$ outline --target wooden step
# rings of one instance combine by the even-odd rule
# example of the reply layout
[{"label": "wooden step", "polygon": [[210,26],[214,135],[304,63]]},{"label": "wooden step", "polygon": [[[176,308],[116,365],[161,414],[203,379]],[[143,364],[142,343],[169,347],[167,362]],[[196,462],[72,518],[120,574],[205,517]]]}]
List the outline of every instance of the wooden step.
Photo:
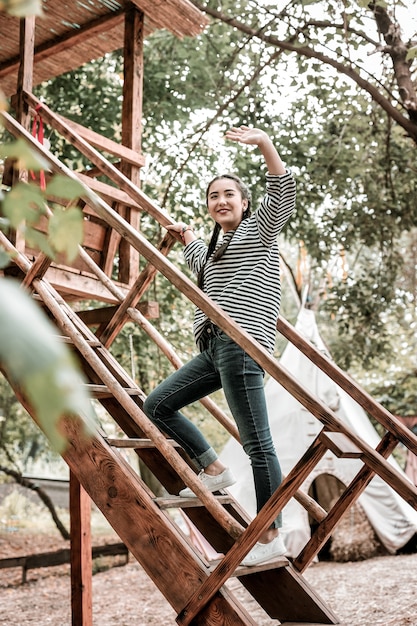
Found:
[{"label": "wooden step", "polygon": [[[83,338],[84,341],[91,347],[95,348],[102,347],[102,343],[98,340],[94,340]],[[57,335],[56,337],[60,342],[73,345],[73,341],[70,337],[62,335]]]},{"label": "wooden step", "polygon": [[[187,508],[204,507],[204,504],[197,497],[185,498],[178,496],[173,495],[169,495],[165,497],[158,497],[154,498],[154,502],[157,504],[160,509],[180,508],[182,509]],[[222,504],[229,504],[234,503],[234,499],[229,495],[217,495],[213,494],[218,502]]]},{"label": "wooden step", "polygon": [[356,459],[361,458],[363,454],[362,450],[355,445],[344,433],[338,432],[323,431],[320,434],[320,439],[328,449],[332,452],[339,458],[349,458]]},{"label": "wooden step", "polygon": [[[281,556],[262,564],[248,567],[248,566],[239,565],[236,569],[232,575],[232,577],[238,577],[256,574],[260,572],[263,572],[279,568],[286,567],[289,565],[289,560],[285,556]],[[217,565],[221,562],[221,559],[210,561],[210,565],[209,570],[213,571]]]},{"label": "wooden step", "polygon": [[[92,398],[97,399],[101,399],[112,398],[114,394],[109,390],[107,386],[103,385],[95,384],[85,384],[84,387]],[[137,388],[129,388],[125,387],[124,390],[128,395],[133,396],[138,395],[142,396],[141,391]],[[132,446],[125,446],[128,447],[134,447]],[[116,445],[115,443],[110,445]]]},{"label": "wooden step", "polygon": [[[155,448],[155,445],[151,439],[143,438],[109,438],[105,437],[105,439],[109,445],[119,448],[144,449],[148,449]],[[167,439],[168,443],[175,447],[179,448],[181,446],[178,443],[171,439]]]}]

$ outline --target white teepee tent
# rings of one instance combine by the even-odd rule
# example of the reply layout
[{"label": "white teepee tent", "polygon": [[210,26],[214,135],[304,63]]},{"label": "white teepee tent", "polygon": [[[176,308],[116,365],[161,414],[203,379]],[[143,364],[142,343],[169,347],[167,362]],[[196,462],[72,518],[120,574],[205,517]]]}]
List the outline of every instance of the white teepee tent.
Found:
[{"label": "white teepee tent", "polygon": [[[272,434],[283,473],[287,474],[309,446],[322,427],[321,423],[315,418],[277,382],[271,378],[265,388]],[[301,384],[328,406],[345,422],[368,443],[375,447],[380,439],[363,409],[347,394],[295,347],[289,343],[279,361]],[[381,479],[377,475],[359,498],[359,502],[380,541],[390,553],[394,553],[408,542],[417,531],[417,512]],[[251,467],[247,457],[240,445],[232,437],[227,443],[221,455],[222,459],[239,479],[230,491],[251,517],[255,514],[255,498]],[[310,537],[308,514],[293,498],[283,511],[283,532],[289,556],[296,556]],[[315,479],[322,475],[332,475],[347,486],[363,464],[359,459],[339,459],[329,451],[301,487],[306,493]],[[299,314],[295,328],[319,350],[326,353],[326,348],[319,335],[314,312],[303,308]],[[390,462],[401,472],[396,460],[391,457]]]}]

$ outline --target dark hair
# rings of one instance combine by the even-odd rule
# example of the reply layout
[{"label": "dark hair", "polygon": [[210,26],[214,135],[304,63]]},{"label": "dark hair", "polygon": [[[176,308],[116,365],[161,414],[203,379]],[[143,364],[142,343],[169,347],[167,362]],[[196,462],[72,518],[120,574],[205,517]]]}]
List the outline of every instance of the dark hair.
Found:
[{"label": "dark hair", "polygon": [[[210,257],[213,255],[213,261],[218,261],[223,256],[227,249],[233,236],[227,238],[225,242],[215,251],[221,227],[216,221],[208,247],[205,263],[198,274],[197,281],[198,287],[202,289],[203,283],[204,269]],[[242,198],[247,200],[247,207],[243,213],[242,220],[249,218],[251,213],[251,196],[250,191],[243,181],[238,177],[232,174],[223,174],[217,176],[211,180],[206,189],[206,205],[208,202],[208,197],[211,186],[215,181],[222,179],[229,179],[234,181],[237,185],[241,194]]]}]

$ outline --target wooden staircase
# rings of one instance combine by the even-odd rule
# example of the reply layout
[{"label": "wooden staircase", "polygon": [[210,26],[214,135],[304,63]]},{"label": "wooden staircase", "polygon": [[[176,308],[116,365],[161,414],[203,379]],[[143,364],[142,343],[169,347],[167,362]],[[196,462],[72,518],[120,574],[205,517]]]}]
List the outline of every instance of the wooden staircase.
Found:
[{"label": "wooden staircase", "polygon": [[[273,358],[202,293],[165,258],[175,240],[168,234],[156,249],[89,188],[85,187],[82,201],[149,262],[126,294],[109,277],[80,247],[80,257],[118,303],[95,334],[48,280],[49,260],[39,254],[33,262],[0,232],[0,245],[13,254],[13,266],[25,287],[33,291],[57,326],[57,333],[77,354],[92,396],[98,400],[126,435],[122,440],[108,439],[99,426],[88,441],[82,433],[82,417],[65,419],[65,433],[69,441],[64,457],[72,472],[123,541],[175,610],[178,624],[231,625],[255,625],[254,621],[227,586],[227,580],[234,575],[271,618],[283,624],[338,624],[338,619],[301,574],[315,557],[344,513],[357,499],[374,475],[378,474],[408,502],[417,509],[417,489],[393,468],[386,460],[399,441],[417,454],[417,438],[327,359],[301,338],[285,320],[280,320],[279,330],[379,420],[387,431],[376,450],[350,430],[322,403],[306,391]],[[323,429],[257,517],[251,523],[246,514],[226,491],[214,496],[202,487],[184,451],[163,436],[142,412],[144,394],[109,352],[109,347],[127,320],[135,321],[151,336],[176,367],[182,365],[172,350],[136,307],[156,272],[160,271],[249,353],[323,424]],[[292,563],[284,557],[260,567],[243,568],[240,563],[262,533],[292,497],[297,497],[318,523],[310,540]],[[361,458],[363,467],[330,511],[326,512],[299,489],[328,449],[340,456]],[[85,155],[143,210],[148,212],[164,227],[172,221],[122,174],[85,141],[77,131],[26,92],[23,97],[31,107],[38,106],[45,119]],[[217,563],[208,562],[181,529],[170,509],[181,509],[217,552],[225,555]],[[124,459],[119,448],[131,446],[170,496],[159,498]],[[49,161],[52,171],[64,173],[72,178],[77,177],[32,138],[9,114],[2,113],[6,128],[17,137],[23,137]],[[206,398],[202,404],[237,438],[235,425]],[[177,495],[184,485],[190,486],[199,499],[182,499]],[[36,421],[36,416],[20,389],[14,388],[18,398]]]}]

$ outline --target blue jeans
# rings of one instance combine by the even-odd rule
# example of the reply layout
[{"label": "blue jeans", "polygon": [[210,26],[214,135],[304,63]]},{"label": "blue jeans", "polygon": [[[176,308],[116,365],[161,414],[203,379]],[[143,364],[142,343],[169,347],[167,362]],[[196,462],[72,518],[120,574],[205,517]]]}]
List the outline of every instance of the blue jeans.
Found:
[{"label": "blue jeans", "polygon": [[[206,335],[206,349],[163,381],[146,399],[143,409],[149,419],[183,448],[201,470],[218,458],[216,453],[196,426],[180,412],[182,408],[223,387],[227,402],[237,425],[243,447],[251,462],[254,480],[258,512],[281,483],[282,474],[271,436],[264,391],[264,371],[246,352],[216,326],[210,326],[211,334]],[[271,526],[281,527],[281,514]]]}]

